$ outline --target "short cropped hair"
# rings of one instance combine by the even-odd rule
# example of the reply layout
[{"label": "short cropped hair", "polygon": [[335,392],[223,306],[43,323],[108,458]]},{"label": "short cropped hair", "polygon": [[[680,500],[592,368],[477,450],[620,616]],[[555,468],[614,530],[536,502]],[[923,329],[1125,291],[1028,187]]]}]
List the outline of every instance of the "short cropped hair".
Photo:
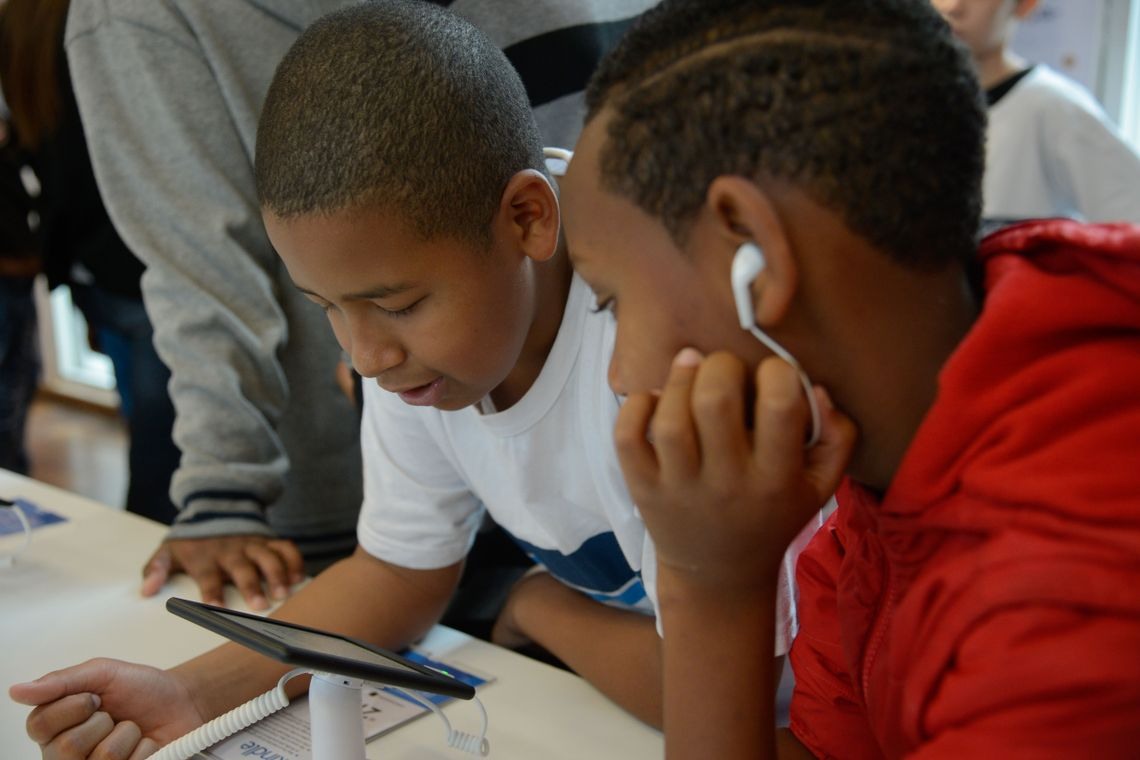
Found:
[{"label": "short cropped hair", "polygon": [[587,92],[588,122],[609,105],[613,112],[600,161],[603,187],[629,199],[666,225],[677,244],[682,244],[714,178],[727,174],[786,182],[840,215],[849,228],[901,263],[929,271],[973,256],[981,210],[981,180],[984,167],[985,109],[969,57],[927,0],[667,0],[645,14],[599,68]]},{"label": "short cropped hair", "polygon": [[259,124],[255,165],[259,200],[263,208],[283,219],[377,206],[395,212],[425,239],[447,236],[481,245],[490,243],[490,224],[509,178],[528,167],[545,173],[541,142],[523,84],[503,53],[478,30],[449,11],[423,1],[387,0],[356,5],[321,18],[301,35],[280,63],[267,95]]}]

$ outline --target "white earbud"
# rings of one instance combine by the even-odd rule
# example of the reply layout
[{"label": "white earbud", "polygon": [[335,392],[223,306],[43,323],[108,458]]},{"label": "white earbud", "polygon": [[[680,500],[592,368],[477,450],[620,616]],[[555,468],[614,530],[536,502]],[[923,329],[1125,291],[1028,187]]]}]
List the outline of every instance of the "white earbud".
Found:
[{"label": "white earbud", "polygon": [[564,148],[552,147],[544,147],[543,151],[548,171],[555,177],[563,177],[573,156],[573,152]]},{"label": "white earbud", "polygon": [[749,242],[739,247],[734,257],[731,272],[732,287],[741,327],[747,330],[755,326],[754,305],[751,292],[752,283],[764,270],[766,263],[763,253],[756,244]]},{"label": "white earbud", "polygon": [[820,411],[812,389],[812,383],[797,361],[790,353],[758,327],[755,320],[754,305],[751,289],[753,283],[766,267],[765,257],[760,247],[750,241],[741,245],[735,253],[731,270],[732,289],[741,327],[748,331],[770,350],[797,370],[809,404],[812,426],[806,447],[814,446],[819,440],[821,432],[821,420]]}]

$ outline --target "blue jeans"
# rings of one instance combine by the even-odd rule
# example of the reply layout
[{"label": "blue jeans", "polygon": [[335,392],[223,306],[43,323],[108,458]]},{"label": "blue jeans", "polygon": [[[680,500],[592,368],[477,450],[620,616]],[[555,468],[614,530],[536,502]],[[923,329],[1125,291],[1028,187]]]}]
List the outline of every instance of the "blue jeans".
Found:
[{"label": "blue jeans", "polygon": [[24,474],[28,472],[28,459],[25,447],[25,433],[27,413],[36,389],[39,371],[39,357],[36,336],[36,318],[31,279],[17,278],[0,278],[0,467]]},{"label": "blue jeans", "polygon": [[175,414],[168,390],[170,371],[157,355],[153,343],[153,329],[141,300],[108,292],[95,286],[72,285],[72,298],[94,332],[100,349],[111,359],[122,404],[121,411],[128,424],[129,438],[129,480],[126,506],[129,511],[169,525],[178,512],[169,495],[171,479],[179,464],[180,452],[173,441],[172,433]]}]

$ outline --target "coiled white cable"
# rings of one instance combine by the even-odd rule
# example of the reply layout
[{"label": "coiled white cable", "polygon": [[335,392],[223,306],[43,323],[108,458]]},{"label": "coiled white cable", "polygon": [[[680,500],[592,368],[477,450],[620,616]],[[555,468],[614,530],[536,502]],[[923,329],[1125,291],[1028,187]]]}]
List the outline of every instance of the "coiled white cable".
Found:
[{"label": "coiled white cable", "polygon": [[489,755],[490,748],[486,735],[488,727],[488,717],[484,706],[477,696],[472,699],[478,707],[481,715],[481,730],[479,735],[470,734],[453,729],[449,720],[439,707],[433,701],[403,689],[394,689],[411,700],[432,710],[444,723],[446,735],[446,740],[449,746],[471,754],[485,757]]},{"label": "coiled white cable", "polygon": [[282,709],[290,703],[284,689],[285,683],[294,677],[308,673],[307,669],[295,669],[282,676],[275,688],[214,719],[163,748],[148,760],[189,760],[197,753],[219,742]]}]

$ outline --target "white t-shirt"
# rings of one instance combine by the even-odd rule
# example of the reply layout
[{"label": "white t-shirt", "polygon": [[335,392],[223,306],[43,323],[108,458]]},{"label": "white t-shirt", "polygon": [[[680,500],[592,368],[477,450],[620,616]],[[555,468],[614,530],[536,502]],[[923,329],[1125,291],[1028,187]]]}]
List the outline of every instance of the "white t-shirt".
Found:
[{"label": "white t-shirt", "polygon": [[1076,83],[1039,64],[990,108],[984,183],[984,217],[991,219],[1014,219],[1068,217],[1091,222],[1140,222],[1140,155],[1124,142],[1093,97]]},{"label": "white t-shirt", "polygon": [[[615,323],[610,313],[591,314],[592,296],[586,283],[574,276],[559,333],[539,377],[521,400],[505,411],[472,407],[450,412],[410,405],[366,382],[362,442],[364,461],[364,501],[358,531],[360,545],[374,556],[396,565],[419,569],[441,568],[461,560],[470,548],[486,508],[496,522],[555,577],[601,602],[653,614],[656,609],[656,563],[653,547],[625,486],[611,438],[620,402],[607,384],[607,369],[614,342]],[[786,579],[782,581],[777,636],[778,655],[787,651],[793,624],[792,589]]]}]

